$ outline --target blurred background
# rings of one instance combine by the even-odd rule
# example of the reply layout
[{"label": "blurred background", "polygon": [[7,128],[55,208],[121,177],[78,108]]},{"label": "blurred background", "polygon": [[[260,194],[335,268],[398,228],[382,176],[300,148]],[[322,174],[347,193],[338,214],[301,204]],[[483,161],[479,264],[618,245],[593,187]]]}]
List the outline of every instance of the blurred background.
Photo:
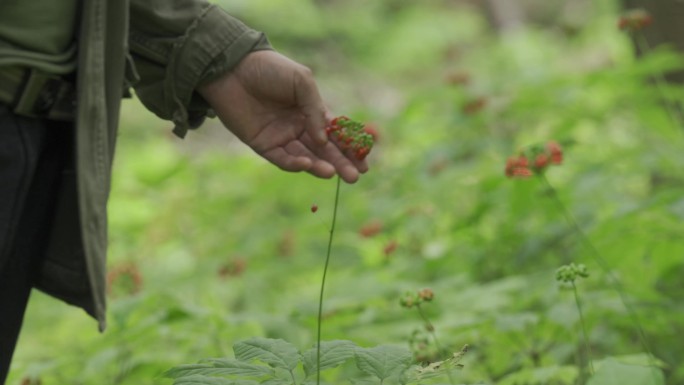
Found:
[{"label": "blurred background", "polygon": [[[266,32],[275,48],[312,68],[331,111],[368,123],[378,131],[377,144],[369,158],[372,170],[356,184],[343,186],[326,296],[323,340],[349,339],[364,347],[387,343],[409,346],[420,360],[436,360],[445,355],[427,339],[418,313],[398,306],[403,293],[430,286],[436,297],[426,308],[445,350],[457,351],[466,343],[472,347],[455,379],[462,384],[585,384],[589,359],[639,365],[650,363],[638,332],[641,327],[669,385],[684,383],[684,164],[684,127],[679,108],[684,95],[681,85],[684,5],[679,1],[555,0],[226,0],[217,3],[252,27]],[[86,314],[37,292],[33,295],[8,384],[172,384],[161,373],[173,366],[206,358],[232,355],[232,343],[253,336],[283,338],[305,350],[314,343],[318,293],[333,205],[335,181],[281,172],[252,153],[214,120],[180,140],[172,135],[170,123],[159,120],[133,99],[124,102],[110,207],[109,327],[101,336]],[[541,178],[511,179],[503,175],[507,158],[524,149],[552,141],[563,145],[564,164],[549,168],[546,177],[553,190]],[[574,296],[555,281],[555,269],[572,262],[586,264],[591,275],[578,283],[592,355],[584,347]],[[623,10],[645,6],[654,18],[649,28],[631,33],[617,27]],[[618,276],[626,299],[638,315],[637,327],[610,279]],[[579,226],[600,253],[609,271],[601,268],[578,230]]]}]

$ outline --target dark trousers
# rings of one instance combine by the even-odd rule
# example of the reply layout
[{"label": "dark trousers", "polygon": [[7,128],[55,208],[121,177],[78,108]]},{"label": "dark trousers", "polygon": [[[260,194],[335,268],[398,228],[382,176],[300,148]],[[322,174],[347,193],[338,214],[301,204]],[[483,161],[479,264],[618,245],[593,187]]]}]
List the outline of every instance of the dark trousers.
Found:
[{"label": "dark trousers", "polygon": [[10,363],[19,333],[30,293],[40,271],[55,208],[55,199],[63,173],[71,163],[73,148],[73,132],[70,125],[38,119],[17,116],[5,106],[0,103],[0,384],[4,384],[9,370]]}]

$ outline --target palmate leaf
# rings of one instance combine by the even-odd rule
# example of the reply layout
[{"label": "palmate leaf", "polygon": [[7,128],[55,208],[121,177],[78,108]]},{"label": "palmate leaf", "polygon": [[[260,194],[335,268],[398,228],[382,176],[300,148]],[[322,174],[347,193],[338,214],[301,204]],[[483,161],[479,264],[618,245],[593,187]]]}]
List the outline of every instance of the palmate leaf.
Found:
[{"label": "palmate leaf", "polygon": [[624,364],[611,359],[608,359],[602,364],[595,374],[588,380],[587,385],[662,385],[665,383],[662,371],[658,368],[646,366]]},{"label": "palmate leaf", "polygon": [[174,381],[173,385],[255,385],[260,384],[256,381],[248,380],[237,380],[215,377],[208,376],[196,374],[194,375],[178,378]]},{"label": "palmate leaf", "polygon": [[[321,341],[321,348],[320,369],[323,370],[335,367],[354,357],[356,346],[353,342],[345,340],[336,340],[332,341]],[[303,362],[305,373],[307,377],[316,372],[317,358],[317,349],[315,346],[303,353]]]},{"label": "palmate leaf", "polygon": [[412,359],[412,353],[407,349],[402,347],[387,345],[380,345],[372,348],[359,348],[355,349],[356,362],[359,369],[366,373],[383,380],[393,375],[400,373],[408,367]]},{"label": "palmate leaf", "polygon": [[259,360],[273,367],[285,369],[291,371],[296,367],[300,359],[300,354],[295,346],[281,339],[255,338],[250,339],[237,342],[233,347],[234,354],[237,359],[246,362],[254,360]]},{"label": "palmate leaf", "polygon": [[265,366],[257,365],[232,359],[212,359],[207,362],[197,364],[181,365],[173,368],[165,372],[164,376],[170,378],[179,378],[196,375],[211,376],[231,375],[235,376],[252,377],[260,377],[266,375],[274,375],[273,369]]}]

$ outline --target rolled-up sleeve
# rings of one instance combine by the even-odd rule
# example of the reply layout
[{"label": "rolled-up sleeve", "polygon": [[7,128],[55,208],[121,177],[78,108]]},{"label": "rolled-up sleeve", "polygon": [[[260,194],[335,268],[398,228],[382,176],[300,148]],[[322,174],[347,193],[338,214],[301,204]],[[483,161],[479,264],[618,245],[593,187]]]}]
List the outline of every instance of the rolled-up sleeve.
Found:
[{"label": "rolled-up sleeve", "polygon": [[161,118],[174,121],[174,133],[183,138],[189,129],[199,126],[210,111],[210,107],[195,91],[198,86],[231,70],[250,52],[271,48],[264,34],[250,28],[218,7],[202,0],[133,0],[131,4],[131,22],[129,34],[129,47],[137,78],[131,82],[143,104]]}]

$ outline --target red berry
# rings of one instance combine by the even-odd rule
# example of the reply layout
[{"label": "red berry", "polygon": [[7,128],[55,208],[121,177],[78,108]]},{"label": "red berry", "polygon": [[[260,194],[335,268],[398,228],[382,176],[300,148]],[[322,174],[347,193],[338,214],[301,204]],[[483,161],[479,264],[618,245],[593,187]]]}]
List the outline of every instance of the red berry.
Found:
[{"label": "red berry", "polygon": [[562,164],[563,158],[563,152],[561,146],[556,142],[547,142],[547,149],[550,154],[551,163],[556,164]]},{"label": "red berry", "polygon": [[357,150],[355,154],[355,155],[358,160],[364,160],[369,153],[370,152],[369,148],[365,147],[362,147],[358,149]]},{"label": "red berry", "polygon": [[379,133],[375,125],[368,125],[364,127],[364,131],[372,137],[373,142],[377,142],[379,137]]},{"label": "red berry", "polygon": [[625,17],[624,16],[620,18],[618,22],[618,28],[621,30],[625,30],[629,24],[629,20]]},{"label": "red berry", "polygon": [[512,177],[514,169],[517,167],[517,159],[512,157],[511,157],[507,159],[505,170],[505,175],[508,177]]},{"label": "red berry", "polygon": [[548,165],[549,161],[549,157],[545,154],[538,154],[535,160],[535,168],[539,169],[543,169]]},{"label": "red berry", "polygon": [[394,239],[387,244],[385,246],[383,250],[383,251],[386,257],[392,254],[397,249],[398,245],[398,244]]},{"label": "red berry", "polygon": [[626,30],[630,32],[635,32],[640,30],[651,25],[653,21],[652,16],[646,11],[642,9],[636,9],[625,12],[621,17],[618,22],[618,28],[621,30]]},{"label": "red berry", "polygon": [[517,177],[524,178],[529,177],[533,175],[532,171],[528,168],[524,167],[518,167],[513,170],[513,177]]},{"label": "red berry", "polygon": [[359,235],[365,238],[371,237],[375,235],[376,235],[382,231],[382,222],[375,220],[377,221],[372,221],[364,225],[359,231]]},{"label": "red berry", "polygon": [[317,212],[318,208],[319,207],[315,204],[314,203],[311,207],[311,212],[313,213]]},{"label": "red berry", "polygon": [[351,120],[349,118],[343,115],[342,116],[336,117],[333,120],[332,118],[331,124],[333,125],[337,125],[338,122],[342,120],[345,121]]},{"label": "red berry", "polygon": [[472,115],[478,112],[483,109],[486,105],[486,100],[484,97],[480,97],[475,99],[468,102],[464,105],[462,107],[462,112],[466,115]]},{"label": "red berry", "polygon": [[464,72],[454,72],[449,74],[446,77],[446,82],[450,85],[454,86],[461,85],[467,85],[470,81],[470,75]]},{"label": "red berry", "polygon": [[422,300],[428,302],[432,301],[434,297],[434,293],[432,289],[428,288],[423,288],[425,289],[421,289],[418,293],[418,297]]}]

